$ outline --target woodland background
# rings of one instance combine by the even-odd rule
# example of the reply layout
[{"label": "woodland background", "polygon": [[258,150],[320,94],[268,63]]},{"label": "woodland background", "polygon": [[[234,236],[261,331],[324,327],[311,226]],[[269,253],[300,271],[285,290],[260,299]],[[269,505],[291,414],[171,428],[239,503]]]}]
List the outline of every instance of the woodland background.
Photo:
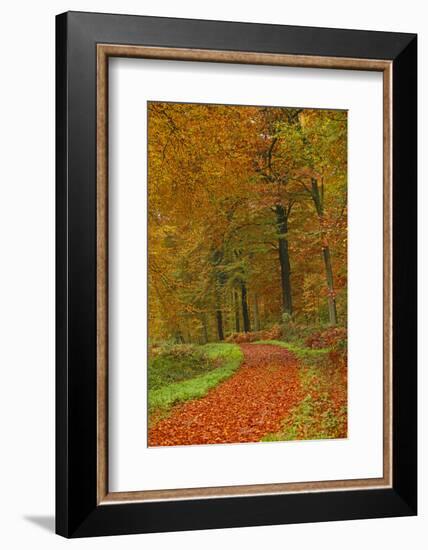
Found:
[{"label": "woodland background", "polygon": [[150,102],[148,110],[149,137],[149,334],[151,342],[172,340],[178,343],[221,341],[237,333],[256,332],[278,326],[285,328],[346,324],[347,300],[347,112],[338,111],[268,107],[162,103]]}]

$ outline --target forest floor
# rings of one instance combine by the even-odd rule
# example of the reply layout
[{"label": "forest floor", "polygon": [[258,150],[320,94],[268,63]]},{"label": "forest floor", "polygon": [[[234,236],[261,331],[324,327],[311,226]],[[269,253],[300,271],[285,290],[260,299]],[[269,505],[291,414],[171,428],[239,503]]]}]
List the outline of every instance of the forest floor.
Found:
[{"label": "forest floor", "polygon": [[[149,446],[164,446],[245,442],[343,438],[347,436],[347,375],[346,362],[342,363],[326,348],[317,350],[299,347],[295,344],[272,340],[268,342],[242,344],[238,347],[228,344],[207,345],[209,353],[215,356],[223,355],[227,365],[216,369],[226,380],[219,379],[217,385],[203,390],[199,398],[192,387],[193,397],[166,409],[160,414],[154,414],[149,430]],[[184,385],[198,381],[206,381],[207,375],[186,381]],[[179,383],[166,388],[182,388]],[[208,377],[217,375],[214,370]]]},{"label": "forest floor", "polygon": [[[212,389],[203,398],[187,401],[173,407],[168,416],[157,421],[149,430],[149,446],[161,446],[268,441],[333,437],[346,437],[346,375],[338,375],[337,371],[327,373],[325,368],[299,356],[299,349],[287,350],[287,344],[280,342],[240,345],[245,360],[232,376]],[[309,356],[325,357],[325,349],[320,352],[312,352]],[[340,388],[334,388],[338,383]]]}]

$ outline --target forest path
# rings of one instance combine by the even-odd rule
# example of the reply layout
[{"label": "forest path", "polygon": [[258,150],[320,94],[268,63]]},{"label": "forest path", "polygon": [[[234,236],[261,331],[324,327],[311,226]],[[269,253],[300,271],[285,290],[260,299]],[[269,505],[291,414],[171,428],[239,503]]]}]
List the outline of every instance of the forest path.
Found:
[{"label": "forest path", "polygon": [[159,421],[149,432],[149,446],[162,446],[246,442],[257,442],[267,433],[279,431],[283,420],[299,400],[300,388],[296,357],[286,349],[271,345],[255,344],[240,344],[244,355],[244,361],[234,375],[213,389],[203,398],[187,402],[176,407],[168,418]]}]

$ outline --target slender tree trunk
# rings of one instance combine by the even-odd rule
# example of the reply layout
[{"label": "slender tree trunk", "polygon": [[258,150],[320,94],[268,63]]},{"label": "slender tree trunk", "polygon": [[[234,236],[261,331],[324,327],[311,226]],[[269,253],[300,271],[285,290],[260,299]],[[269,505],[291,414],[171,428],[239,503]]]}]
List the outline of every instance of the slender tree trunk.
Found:
[{"label": "slender tree trunk", "polygon": [[226,328],[226,335],[234,332],[234,318],[233,320],[234,310],[233,291],[229,292],[227,292],[227,303]]},{"label": "slender tree trunk", "polygon": [[208,335],[207,320],[205,312],[202,316],[202,320],[203,338],[203,342],[204,344],[208,343]]},{"label": "slender tree trunk", "polygon": [[213,251],[212,258],[212,262],[214,266],[215,302],[216,311],[215,312],[217,328],[218,340],[223,341],[224,339],[223,321],[222,304],[222,289],[224,285],[226,278],[225,274],[221,267],[221,263],[223,259],[224,253],[222,249],[218,249]]},{"label": "slender tree trunk", "polygon": [[247,290],[244,281],[241,281],[241,298],[242,306],[243,322],[243,326],[244,332],[250,332],[251,330],[249,313],[248,309],[247,294]]},{"label": "slender tree trunk", "polygon": [[260,322],[258,298],[257,294],[255,294],[254,297],[254,320],[255,330],[258,331],[260,330]]},{"label": "slender tree trunk", "polygon": [[337,323],[337,312],[335,296],[334,292],[333,275],[331,261],[330,251],[328,245],[323,248],[323,256],[325,267],[326,275],[328,290],[328,304],[330,324],[335,326]]},{"label": "slender tree trunk", "polygon": [[239,300],[238,293],[235,289],[233,295],[234,299],[234,303],[235,323],[235,332],[238,333],[240,332],[240,321]]},{"label": "slender tree trunk", "polygon": [[[338,321],[337,316],[337,312],[334,288],[334,283],[333,274],[330,251],[327,243],[324,243],[322,247],[322,251],[325,268],[327,286],[328,288],[328,300],[329,320],[331,325],[336,325]],[[323,222],[323,200],[319,188],[317,180],[312,177],[311,184],[311,192],[314,203],[319,219],[321,227]]]},{"label": "slender tree trunk", "polygon": [[290,277],[291,272],[290,267],[288,244],[288,240],[285,236],[288,231],[288,221],[285,209],[281,204],[276,204],[276,210],[277,226],[279,234],[280,234],[278,242],[279,248],[279,257],[281,272],[281,286],[282,292],[283,312],[291,315],[293,311],[292,304],[291,282]]},{"label": "slender tree trunk", "polygon": [[218,338],[220,341],[224,341],[223,322],[222,310],[218,309],[216,311],[216,318],[217,328]]}]

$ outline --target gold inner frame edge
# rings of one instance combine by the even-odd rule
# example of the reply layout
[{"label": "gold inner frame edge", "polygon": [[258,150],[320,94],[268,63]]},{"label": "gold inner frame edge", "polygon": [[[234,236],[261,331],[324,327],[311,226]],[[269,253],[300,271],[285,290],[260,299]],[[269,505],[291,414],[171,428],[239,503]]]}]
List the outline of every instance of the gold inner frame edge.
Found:
[{"label": "gold inner frame edge", "polygon": [[[392,61],[348,58],[195,49],[97,44],[97,169],[96,184],[97,206],[96,222],[97,226],[97,406],[97,505],[150,501],[232,497],[292,493],[385,488],[392,486],[392,98]],[[119,57],[228,63],[374,71],[383,72],[383,477],[379,478],[264,484],[234,486],[118,492],[109,492],[108,483],[108,61],[109,57]]]}]

